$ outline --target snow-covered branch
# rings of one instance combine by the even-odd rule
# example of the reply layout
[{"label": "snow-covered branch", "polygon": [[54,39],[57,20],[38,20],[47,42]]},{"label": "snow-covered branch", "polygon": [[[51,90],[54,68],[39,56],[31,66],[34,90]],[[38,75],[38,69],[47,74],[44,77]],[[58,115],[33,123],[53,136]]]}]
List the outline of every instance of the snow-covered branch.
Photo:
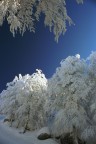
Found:
[{"label": "snow-covered branch", "polygon": [[[52,31],[53,32],[55,36],[55,39],[57,42],[60,35],[65,33],[67,28],[66,29],[66,24],[68,21],[69,25],[73,24],[73,23],[70,17],[68,16],[66,6],[66,0],[1,0],[0,3],[0,25],[2,25],[4,20],[7,19],[8,23],[10,26],[10,30],[13,34],[14,37],[15,35],[15,34],[18,30],[23,36],[24,32],[28,29],[30,31],[35,32],[35,27],[36,21],[38,21],[41,14],[42,13],[45,15],[44,24],[49,27],[50,31]],[[83,0],[76,0],[78,4],[79,3],[83,3]]]}]

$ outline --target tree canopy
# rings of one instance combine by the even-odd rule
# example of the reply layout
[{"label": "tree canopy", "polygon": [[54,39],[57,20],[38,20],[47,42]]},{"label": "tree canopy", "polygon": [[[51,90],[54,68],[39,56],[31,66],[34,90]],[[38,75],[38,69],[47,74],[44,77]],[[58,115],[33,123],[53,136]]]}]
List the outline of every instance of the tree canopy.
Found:
[{"label": "tree canopy", "polygon": [[[22,36],[27,29],[30,31],[35,32],[35,27],[36,21],[39,21],[41,13],[43,13],[45,16],[44,22],[45,26],[48,26],[50,30],[51,31],[53,32],[55,36],[55,39],[57,42],[60,35],[65,33],[66,31],[66,24],[68,21],[69,25],[73,24],[72,19],[68,16],[66,6],[66,0],[0,0],[0,25],[2,25],[4,20],[7,19],[7,21],[10,26],[10,30],[12,33],[14,37],[15,35],[15,34],[18,30]],[[78,4],[79,3],[83,3],[83,0],[76,0]]]},{"label": "tree canopy", "polygon": [[3,91],[0,95],[0,113],[5,114],[9,120],[9,124],[14,127],[27,129],[32,130],[37,129],[44,126],[48,126],[53,137],[63,136],[67,134],[76,132],[76,137],[80,136],[79,137],[88,142],[93,144],[91,141],[95,139],[96,131],[96,52],[94,52],[86,59],[80,59],[80,55],[72,56],[67,57],[66,59],[61,61],[60,66],[56,70],[56,71],[50,79],[46,79],[44,75],[41,70],[36,70],[36,72],[31,75],[24,75],[26,76],[19,75],[19,77],[15,77],[13,81],[7,84],[7,89]]}]

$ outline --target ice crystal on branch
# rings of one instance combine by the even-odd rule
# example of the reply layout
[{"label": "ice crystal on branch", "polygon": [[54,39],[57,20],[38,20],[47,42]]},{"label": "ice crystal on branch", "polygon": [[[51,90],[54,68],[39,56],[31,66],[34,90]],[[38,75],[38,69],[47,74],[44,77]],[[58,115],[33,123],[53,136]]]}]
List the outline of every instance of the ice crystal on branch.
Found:
[{"label": "ice crystal on branch", "polygon": [[[32,31],[35,32],[35,25],[36,21],[38,21],[41,14],[42,13],[45,15],[44,24],[49,27],[50,31],[54,31],[53,32],[55,36],[55,39],[57,42],[60,35],[65,33],[66,31],[66,23],[68,22],[70,26],[73,23],[70,17],[68,16],[66,6],[66,0],[1,0],[0,3],[0,25],[2,25],[5,18],[7,19],[8,23],[10,26],[10,30],[13,34],[14,37],[15,35],[15,34],[19,29],[19,32],[23,35],[26,30]],[[82,0],[75,0],[79,3],[81,3],[84,1]]]}]

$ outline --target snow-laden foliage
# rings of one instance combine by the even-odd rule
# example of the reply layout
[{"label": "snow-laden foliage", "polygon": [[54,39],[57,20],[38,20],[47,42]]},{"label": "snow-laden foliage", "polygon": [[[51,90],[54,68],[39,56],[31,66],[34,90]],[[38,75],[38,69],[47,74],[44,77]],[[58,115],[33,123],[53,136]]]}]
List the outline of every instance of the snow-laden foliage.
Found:
[{"label": "snow-laden foliage", "polygon": [[1,96],[0,101],[0,112],[7,115],[9,117],[11,125],[17,127],[23,127],[24,129],[28,129],[32,130],[44,126],[49,126],[50,131],[53,136],[63,136],[69,133],[73,135],[75,139],[78,137],[88,142],[93,141],[95,140],[96,130],[96,52],[92,52],[92,53],[86,60],[80,59],[80,55],[72,56],[67,57],[66,59],[61,61],[61,66],[56,69],[56,71],[51,78],[47,80],[42,72],[39,70],[35,73],[31,75],[28,75],[16,77],[13,81],[7,84],[7,89],[3,91],[0,95]]},{"label": "snow-laden foliage", "polygon": [[[55,39],[58,40],[58,39],[61,34],[66,32],[66,23],[72,24],[72,21],[70,17],[68,16],[66,6],[66,0],[0,0],[0,25],[2,25],[4,20],[7,19],[8,23],[9,25],[10,23],[10,30],[13,34],[13,37],[17,31],[18,30],[23,35],[26,30],[27,29],[34,32],[35,30],[35,25],[36,21],[38,21],[41,14],[42,13],[44,13],[45,17],[44,22],[45,26],[49,26],[51,32],[51,30],[52,30],[55,36]],[[82,0],[75,0],[79,3],[81,3],[84,1]]]},{"label": "snow-laden foliage", "polygon": [[[91,90],[88,97],[87,96],[87,101],[88,101],[86,106],[86,110],[89,118],[90,118],[90,125],[88,125],[82,134],[82,138],[87,139],[88,139],[89,143],[91,143],[95,141],[96,144],[96,137],[95,139],[96,131],[96,52],[92,52],[90,56],[87,58],[88,68],[88,83],[90,83],[90,86]],[[91,138],[91,142],[90,141]]]},{"label": "snow-laden foliage", "polygon": [[49,87],[48,87],[50,99],[47,105],[50,105],[48,112],[51,116],[55,113],[56,117],[55,117],[53,125],[51,126],[52,130],[52,133],[57,136],[67,132],[71,132],[74,126],[77,128],[82,130],[83,127],[87,125],[87,122],[88,120],[86,112],[83,106],[82,107],[82,102],[86,102],[86,98],[90,89],[90,88],[87,83],[86,72],[86,64],[84,60],[81,60],[77,57],[70,57],[70,56],[66,59],[67,60],[61,61],[61,67],[57,68],[56,72],[50,80],[49,83]]},{"label": "snow-laden foliage", "polygon": [[[85,99],[87,94],[89,90],[89,88],[86,83],[86,66],[87,68],[85,61],[83,60],[78,59],[78,57],[69,56],[66,60],[62,60],[60,64],[61,64],[61,67],[57,68],[56,72],[53,76],[49,81],[48,91],[50,98],[51,102],[49,100],[49,105],[52,101],[52,104],[49,109],[50,112],[50,108],[52,113],[54,113],[54,110],[57,111],[61,109],[61,108],[65,106],[66,102],[71,99],[78,101],[79,98],[81,101],[82,95],[81,90],[83,91],[84,95],[83,99]],[[51,107],[52,105],[52,109]]]},{"label": "snow-laden foliage", "polygon": [[47,88],[47,80],[44,75],[40,70],[37,70],[37,72],[31,75],[27,75],[23,76],[19,75],[19,77],[15,77],[15,79],[11,82],[7,84],[7,89],[2,92],[1,94],[1,98],[2,104],[0,108],[1,108],[2,113],[7,114],[7,115],[10,120],[12,126],[19,127],[23,127],[23,128],[32,130],[40,127],[44,125],[45,119],[43,105],[46,99],[46,95],[45,95]]},{"label": "snow-laden foliage", "polygon": [[[64,136],[64,134],[69,133],[73,133],[74,135],[74,128],[76,131],[76,135],[83,138],[85,140],[94,139],[94,135],[96,134],[96,87],[96,52],[95,52],[91,54],[87,60],[84,60],[80,59],[80,55],[79,54],[74,57],[70,56],[64,60],[61,61],[61,67],[57,68],[56,73],[49,79],[48,88],[48,93],[49,99],[46,103],[45,108],[48,118],[49,116],[48,122],[51,132],[53,136],[60,136],[60,135]],[[52,121],[50,125],[49,121]]]}]

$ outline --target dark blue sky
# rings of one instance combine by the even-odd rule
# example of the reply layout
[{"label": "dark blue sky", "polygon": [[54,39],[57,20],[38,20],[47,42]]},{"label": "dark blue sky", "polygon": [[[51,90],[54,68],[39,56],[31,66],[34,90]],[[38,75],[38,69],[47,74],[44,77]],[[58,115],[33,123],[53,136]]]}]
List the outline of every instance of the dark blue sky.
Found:
[{"label": "dark blue sky", "polygon": [[96,4],[95,0],[83,0],[85,1],[83,5],[77,5],[75,1],[76,0],[71,0],[67,1],[67,7],[69,16],[74,20],[75,26],[68,27],[68,29],[64,36],[60,36],[58,44],[54,41],[54,37],[52,33],[50,33],[48,28],[45,28],[44,24],[43,23],[43,18],[42,16],[40,21],[37,25],[36,33],[35,34],[28,32],[25,33],[23,37],[20,35],[18,33],[14,39],[12,35],[9,31],[9,27],[5,22],[4,24],[0,29],[0,91],[4,89],[7,82],[12,81],[15,75],[18,75],[20,72],[23,76],[24,75],[28,73],[31,74],[35,72],[35,68],[42,69],[47,78],[51,77],[55,70],[59,65],[60,61],[70,55],[74,55],[78,53],[80,54],[82,58],[86,58],[91,52],[92,51],[96,51]]}]

